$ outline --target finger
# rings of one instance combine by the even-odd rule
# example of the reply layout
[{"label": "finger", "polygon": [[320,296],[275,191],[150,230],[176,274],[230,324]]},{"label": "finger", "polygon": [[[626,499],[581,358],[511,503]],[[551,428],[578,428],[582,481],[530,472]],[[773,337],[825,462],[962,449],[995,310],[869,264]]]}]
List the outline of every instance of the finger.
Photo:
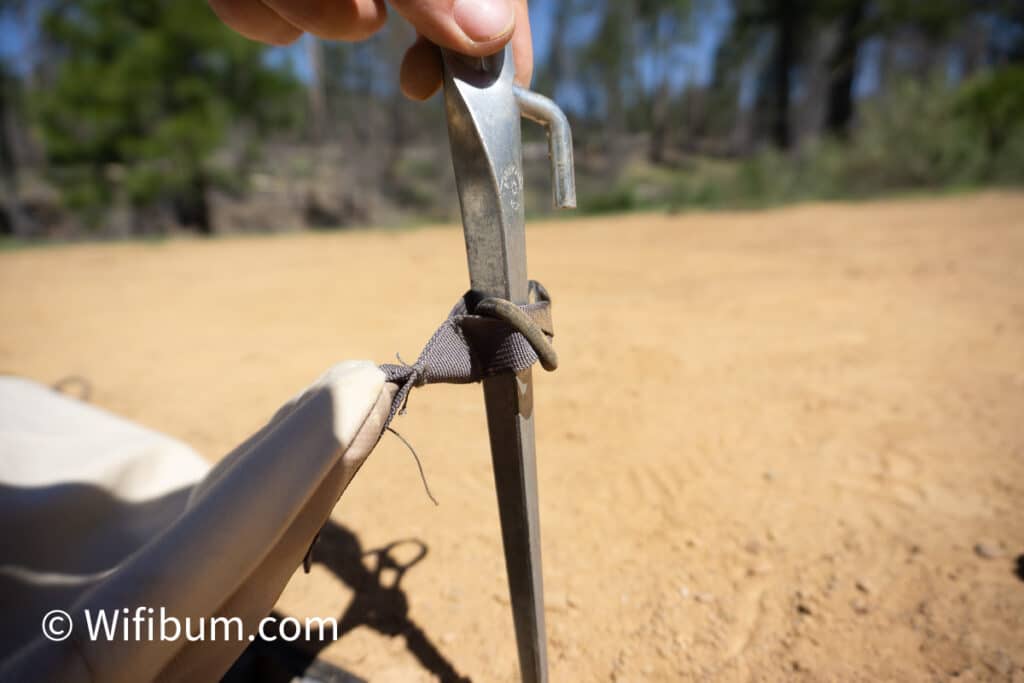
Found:
[{"label": "finger", "polygon": [[443,68],[438,47],[420,34],[415,42],[406,52],[400,68],[400,82],[403,93],[410,99],[420,101],[426,100],[433,96],[441,86],[443,78]]},{"label": "finger", "polygon": [[532,80],[533,68],[533,54],[532,35],[529,17],[527,0],[515,0],[516,26],[512,40],[512,44],[516,69],[516,83],[528,89]]},{"label": "finger", "polygon": [[236,32],[250,39],[274,45],[286,45],[296,40],[303,33],[300,29],[291,24],[265,5],[259,0],[209,0],[210,7],[221,20]]},{"label": "finger", "polygon": [[496,53],[510,40],[516,24],[516,10],[512,0],[390,0],[392,6],[422,34],[436,44],[470,56],[483,56]]},{"label": "finger", "polygon": [[353,41],[366,39],[382,27],[386,19],[386,8],[384,0],[261,0],[270,8],[290,24],[324,39]]}]

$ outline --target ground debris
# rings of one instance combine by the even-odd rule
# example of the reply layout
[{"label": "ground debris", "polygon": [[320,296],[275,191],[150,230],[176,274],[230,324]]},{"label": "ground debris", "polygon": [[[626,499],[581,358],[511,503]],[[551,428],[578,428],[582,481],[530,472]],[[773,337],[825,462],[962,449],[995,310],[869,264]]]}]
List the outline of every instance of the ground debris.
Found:
[{"label": "ground debris", "polygon": [[984,559],[997,559],[1005,556],[1005,552],[1000,543],[989,539],[984,539],[977,542],[974,546],[974,551],[976,555]]}]

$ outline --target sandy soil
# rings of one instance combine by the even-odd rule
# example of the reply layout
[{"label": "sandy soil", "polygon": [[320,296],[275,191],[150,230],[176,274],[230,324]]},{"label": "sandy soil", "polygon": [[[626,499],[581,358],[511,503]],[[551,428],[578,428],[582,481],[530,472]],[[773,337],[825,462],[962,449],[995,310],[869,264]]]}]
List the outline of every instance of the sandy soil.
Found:
[{"label": "sandy soil", "polygon": [[[1024,680],[1024,319],[1024,195],[985,195],[856,205],[812,205],[770,212],[679,216],[650,215],[536,224],[529,231],[531,273],[553,291],[562,369],[537,381],[539,468],[552,681],[795,680]],[[50,382],[74,373],[90,379],[95,403],[191,443],[214,460],[247,435],[283,401],[337,360],[412,358],[467,284],[460,230],[440,227],[413,231],[28,249],[0,254],[0,369]],[[311,576],[296,575],[279,604],[286,615],[350,616],[358,626],[324,651],[325,659],[371,681],[417,681],[457,673],[477,681],[514,681],[517,669],[480,392],[476,387],[439,387],[418,392],[396,427],[415,444],[441,507],[430,504],[408,451],[392,437],[383,441],[333,514],[338,524]],[[359,555],[403,539],[417,539],[430,551],[398,579],[394,571],[371,572],[379,555]],[[415,555],[415,543],[391,548],[397,560]]]}]

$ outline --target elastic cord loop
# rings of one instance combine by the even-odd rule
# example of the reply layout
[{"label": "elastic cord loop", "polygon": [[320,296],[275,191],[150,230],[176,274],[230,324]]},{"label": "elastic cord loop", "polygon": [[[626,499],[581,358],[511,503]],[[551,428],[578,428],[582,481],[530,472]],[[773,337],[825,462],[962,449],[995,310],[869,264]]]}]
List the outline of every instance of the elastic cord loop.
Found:
[{"label": "elastic cord loop", "polygon": [[536,353],[541,364],[546,371],[554,371],[558,366],[558,356],[548,337],[538,325],[521,309],[510,301],[498,298],[485,298],[478,303],[473,312],[474,314],[497,318],[505,322],[518,332],[525,338]]}]

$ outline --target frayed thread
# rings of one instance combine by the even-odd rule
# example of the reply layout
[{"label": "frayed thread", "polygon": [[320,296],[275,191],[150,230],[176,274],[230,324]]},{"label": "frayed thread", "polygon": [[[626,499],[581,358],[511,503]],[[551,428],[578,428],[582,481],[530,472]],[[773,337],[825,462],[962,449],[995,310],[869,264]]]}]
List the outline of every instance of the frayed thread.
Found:
[{"label": "frayed thread", "polygon": [[385,428],[400,440],[408,449],[412,455],[417,465],[423,486],[426,494],[436,507],[439,503],[432,493],[429,486],[421,461],[416,451],[409,441],[398,432],[389,426]]}]

